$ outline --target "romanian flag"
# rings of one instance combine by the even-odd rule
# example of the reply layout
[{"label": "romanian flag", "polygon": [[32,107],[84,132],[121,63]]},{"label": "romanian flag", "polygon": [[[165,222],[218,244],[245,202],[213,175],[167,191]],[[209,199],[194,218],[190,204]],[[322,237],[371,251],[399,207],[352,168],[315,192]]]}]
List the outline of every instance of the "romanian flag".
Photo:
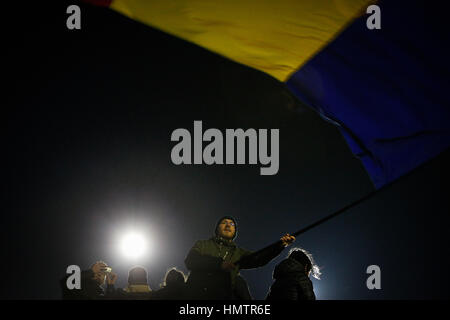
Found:
[{"label": "romanian flag", "polygon": [[[450,99],[448,94],[450,74],[449,50],[444,47],[449,38],[446,30],[438,27],[434,20],[427,21],[430,3],[400,0],[373,1],[363,0],[118,0],[91,1],[102,4],[130,18],[196,44],[232,60],[267,73],[283,83],[304,103],[316,111],[326,120],[338,126],[352,151],[363,163],[374,184],[378,188],[392,181],[445,150],[450,144]],[[380,29],[368,29],[367,21],[371,15],[366,9],[375,3],[380,10]],[[432,8],[436,15],[439,20],[439,8]]]}]

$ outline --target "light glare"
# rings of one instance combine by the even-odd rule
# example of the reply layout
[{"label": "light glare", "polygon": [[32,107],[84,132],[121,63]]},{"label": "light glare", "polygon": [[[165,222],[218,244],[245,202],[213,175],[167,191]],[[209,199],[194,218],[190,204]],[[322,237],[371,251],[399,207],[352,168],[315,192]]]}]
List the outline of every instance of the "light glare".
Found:
[{"label": "light glare", "polygon": [[122,239],[121,244],[121,248],[122,252],[126,257],[131,258],[138,258],[144,255],[147,249],[147,241],[143,235],[135,232],[130,232],[125,235]]}]

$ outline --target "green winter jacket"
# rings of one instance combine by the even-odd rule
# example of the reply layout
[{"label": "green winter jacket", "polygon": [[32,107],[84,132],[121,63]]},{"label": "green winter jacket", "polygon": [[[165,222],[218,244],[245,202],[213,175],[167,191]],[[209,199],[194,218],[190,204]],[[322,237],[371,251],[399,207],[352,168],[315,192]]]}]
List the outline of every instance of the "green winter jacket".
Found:
[{"label": "green winter jacket", "polygon": [[[216,236],[206,240],[201,240],[196,242],[188,254],[185,260],[186,267],[191,271],[187,283],[192,299],[210,299],[217,300],[236,299],[243,295],[241,291],[247,288],[245,281],[239,274],[239,269],[248,269],[260,267],[266,264],[282,252],[284,247],[280,242],[262,251],[256,255],[249,256],[252,252],[239,247],[232,241]],[[223,261],[228,261],[236,264],[239,260],[246,256],[248,257],[244,263],[237,265],[235,269],[230,272],[224,271],[221,267]]]}]

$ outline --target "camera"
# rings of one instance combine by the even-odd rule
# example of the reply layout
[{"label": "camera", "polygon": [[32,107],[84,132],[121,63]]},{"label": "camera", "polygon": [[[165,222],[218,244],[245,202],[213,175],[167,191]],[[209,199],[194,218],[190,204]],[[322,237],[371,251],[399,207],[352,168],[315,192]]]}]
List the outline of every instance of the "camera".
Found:
[{"label": "camera", "polygon": [[102,272],[107,273],[111,273],[112,272],[112,268],[110,267],[105,267],[101,269]]}]

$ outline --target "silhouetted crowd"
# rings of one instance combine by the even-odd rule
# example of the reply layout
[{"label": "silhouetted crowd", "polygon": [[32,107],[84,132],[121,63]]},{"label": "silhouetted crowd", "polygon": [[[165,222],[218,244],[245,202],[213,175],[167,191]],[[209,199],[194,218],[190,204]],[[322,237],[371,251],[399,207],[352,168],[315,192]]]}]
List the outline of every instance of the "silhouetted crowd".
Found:
[{"label": "silhouetted crowd", "polygon": [[[281,237],[280,241],[262,250],[255,252],[248,251],[237,246],[234,241],[237,234],[237,228],[236,219],[230,216],[226,216],[219,219],[214,230],[214,235],[211,239],[197,241],[189,252],[185,260],[185,264],[189,272],[188,276],[176,268],[171,268],[167,271],[163,282],[158,290],[152,290],[148,283],[148,277],[146,269],[141,266],[133,266],[128,273],[128,285],[124,288],[116,288],[115,284],[118,276],[113,271],[104,261],[95,262],[88,270],[81,271],[79,288],[69,285],[72,275],[67,275],[60,281],[63,300],[94,300],[98,299],[117,300],[252,300],[246,280],[240,275],[239,270],[257,268],[265,265],[277,256],[289,245],[295,241],[295,237],[287,234]],[[266,300],[316,300],[310,275],[320,279],[320,272],[312,257],[305,249],[295,248],[290,251],[287,257],[276,266],[273,273],[274,281],[267,295]]]}]

